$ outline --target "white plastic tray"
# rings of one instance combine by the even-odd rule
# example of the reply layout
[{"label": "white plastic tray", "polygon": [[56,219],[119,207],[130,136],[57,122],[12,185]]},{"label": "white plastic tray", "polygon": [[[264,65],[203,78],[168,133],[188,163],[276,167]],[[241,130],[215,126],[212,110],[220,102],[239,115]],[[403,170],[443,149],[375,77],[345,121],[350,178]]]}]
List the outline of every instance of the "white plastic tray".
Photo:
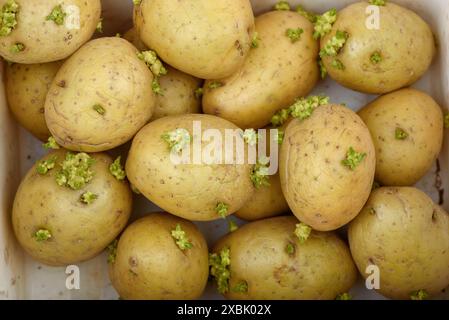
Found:
[{"label": "white plastic tray", "polygon": [[[117,299],[118,295],[111,286],[108,278],[106,257],[105,253],[93,260],[80,264],[80,290],[67,290],[65,268],[46,267],[34,261],[21,250],[16,243],[10,225],[11,208],[14,194],[22,176],[43,153],[39,142],[22,129],[18,127],[9,114],[2,85],[0,91],[0,299]],[[431,25],[436,36],[439,40],[438,54],[430,70],[415,86],[431,94],[446,112],[449,105],[449,0],[394,0],[394,2],[412,9],[424,18]],[[105,35],[112,35],[125,32],[132,25],[132,0],[103,0],[103,11]],[[356,111],[375,97],[345,89],[328,78],[313,91],[317,93],[326,93],[334,102],[344,102]],[[302,4],[308,11],[323,12],[332,7],[339,9],[356,1],[352,0],[290,0],[291,5]],[[222,221],[198,224],[208,240],[210,244],[227,232],[227,225]],[[442,186],[446,191],[444,195],[444,208],[449,209],[448,145],[446,140],[443,151],[440,157]],[[423,180],[417,184],[438,202],[438,193],[435,187],[436,165]],[[384,299],[380,295],[364,288],[361,279],[352,291],[354,299]],[[146,213],[158,210],[142,198],[136,197],[134,219]],[[252,0],[256,15],[268,10],[275,4],[277,0]],[[209,284],[204,299],[222,299]],[[449,299],[449,291],[440,297]]]}]

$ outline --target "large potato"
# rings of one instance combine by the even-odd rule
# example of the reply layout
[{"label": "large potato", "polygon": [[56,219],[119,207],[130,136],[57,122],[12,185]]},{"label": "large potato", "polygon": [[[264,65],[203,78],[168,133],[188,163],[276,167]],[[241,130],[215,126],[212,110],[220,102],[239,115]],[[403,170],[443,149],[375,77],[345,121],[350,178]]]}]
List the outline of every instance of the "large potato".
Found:
[{"label": "large potato", "polygon": [[[206,164],[201,152],[206,152],[208,146],[214,145],[217,141],[209,140],[203,136],[207,130],[214,129],[223,137],[222,152],[223,158],[227,151],[224,144],[225,130],[239,130],[236,126],[226,120],[208,115],[184,115],[162,118],[150,123],[137,134],[133,141],[126,165],[126,171],[131,182],[143,195],[163,209],[173,214],[190,220],[201,221],[215,220],[235,212],[252,196],[254,189],[250,178],[251,167],[246,160],[243,164],[226,164],[222,161]],[[166,134],[175,133],[179,130],[185,130],[189,137],[185,139],[184,149],[189,149],[191,155],[196,154],[200,158],[195,165],[190,157],[190,162],[177,164],[171,157],[172,153],[167,142],[162,138]],[[193,148],[194,139],[200,144],[203,151],[196,153]],[[192,139],[194,122],[201,123],[201,131],[198,130]],[[241,136],[237,133],[236,140],[243,143]],[[231,160],[236,163],[236,152]]]},{"label": "large potato", "polygon": [[131,212],[132,202],[131,190],[126,182],[117,179],[110,173],[111,158],[104,154],[93,154],[89,157],[85,154],[72,155],[71,160],[69,153],[63,150],[58,150],[46,156],[30,169],[21,184],[15,198],[12,215],[12,223],[17,239],[24,249],[35,259],[46,264],[56,266],[64,266],[87,260],[95,256],[105,249],[108,245],[125,227]]},{"label": "large potato", "polygon": [[0,55],[11,62],[31,64],[50,62],[65,59],[73,53],[91,38],[99,21],[101,13],[101,0],[68,0],[64,1],[54,0],[0,0],[0,6],[4,12],[8,13],[10,19],[3,18],[0,31]]},{"label": "large potato", "polygon": [[423,92],[413,89],[402,89],[380,97],[359,111],[359,115],[369,128],[376,150],[376,181],[388,186],[409,186],[415,184],[432,166],[440,152],[443,140],[443,115],[440,107],[432,98]]},{"label": "large potato", "polygon": [[183,1],[167,0],[142,0],[137,9],[135,17],[135,24],[141,39],[149,47],[156,51],[163,60],[177,69],[202,79],[217,79],[229,76],[241,67],[250,49],[254,28],[254,19],[251,5],[249,0],[223,0],[219,1],[201,0],[187,0]]},{"label": "large potato", "polygon": [[433,34],[426,22],[413,12],[390,2],[384,6],[380,6],[379,28],[367,28],[366,24],[369,19],[366,13],[367,8],[370,4],[366,2],[361,2],[350,5],[337,13],[338,17],[329,34],[324,37],[321,42],[321,50],[325,48],[338,31],[347,32],[349,37],[340,52],[337,46],[337,55],[323,55],[323,62],[330,76],[339,83],[351,89],[368,93],[379,94],[387,93],[414,83],[423,75],[430,65],[435,53],[435,46]]},{"label": "large potato", "polygon": [[48,128],[59,144],[70,150],[90,152],[96,152],[108,150],[123,144],[132,138],[151,118],[155,102],[155,97],[151,89],[153,76],[146,64],[137,57],[137,49],[126,40],[116,37],[93,40],[89,42],[65,62],[57,74],[50,88],[45,105],[45,115]]},{"label": "large potato", "polygon": [[[212,81],[207,81],[205,85],[205,94],[203,100],[203,109],[205,113],[216,115],[224,118],[243,128],[260,128],[270,123],[270,119],[278,110],[289,106],[299,97],[307,95],[314,87],[320,75],[316,61],[318,53],[318,42],[312,38],[313,25],[305,18],[295,12],[285,11],[276,11],[264,14],[256,19],[256,28],[258,35],[258,47],[252,49],[242,68],[229,77],[219,80],[221,87],[215,88]],[[299,28],[304,30],[299,39],[293,42],[286,34],[288,29],[295,30]]]},{"label": "large potato", "polygon": [[416,298],[416,292],[422,290],[431,296],[438,294],[449,285],[449,214],[441,208],[433,203],[429,197],[418,189],[407,187],[384,187],[374,191],[361,213],[349,226],[349,239],[352,255],[362,275],[367,278],[366,268],[370,265],[374,265],[379,268],[380,282],[379,292],[388,297],[396,299],[403,299]]},{"label": "large potato", "polygon": [[25,128],[40,140],[45,141],[51,135],[47,127],[45,120],[44,111],[45,99],[51,83],[62,63],[61,61],[42,64],[32,64],[28,65],[16,64],[10,64],[6,66],[6,91],[9,108],[18,122]]},{"label": "large potato", "polygon": [[[154,213],[135,222],[127,228],[119,240],[115,256],[110,257],[110,277],[113,285],[123,299],[198,299],[202,294],[208,281],[208,249],[206,241],[196,226],[192,223],[165,213]],[[173,233],[178,229],[181,236],[183,231],[184,235],[178,247],[178,237],[173,237]]]},{"label": "large potato", "polygon": [[305,242],[301,243],[295,234],[295,225],[299,222],[293,217],[278,217],[254,222],[244,226],[221,239],[212,251],[218,255],[228,252],[229,259],[225,265],[229,273],[227,278],[225,273],[220,273],[220,290],[228,299],[250,299],[254,300],[269,299],[335,299],[339,294],[346,293],[352,286],[357,278],[357,271],[346,244],[333,233],[324,233],[313,231]]},{"label": "large potato", "polygon": [[306,223],[316,230],[325,231],[334,230],[348,223],[359,213],[369,196],[374,178],[375,164],[375,149],[367,127],[357,115],[348,108],[338,105],[326,105],[317,108],[309,118],[304,120],[294,119],[287,127],[284,140],[281,149],[279,165],[282,189],[288,203],[293,212],[302,222]]}]

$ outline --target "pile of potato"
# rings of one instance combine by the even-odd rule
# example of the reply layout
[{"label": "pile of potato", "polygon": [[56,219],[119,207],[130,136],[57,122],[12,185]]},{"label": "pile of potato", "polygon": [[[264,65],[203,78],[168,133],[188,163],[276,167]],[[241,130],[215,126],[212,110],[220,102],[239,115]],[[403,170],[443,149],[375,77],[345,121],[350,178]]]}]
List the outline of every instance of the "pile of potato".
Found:
[{"label": "pile of potato", "polygon": [[[33,258],[50,266],[63,266],[88,260],[107,249],[111,282],[122,299],[196,299],[202,295],[209,278],[215,280],[218,291],[228,299],[350,299],[349,291],[359,276],[367,278],[369,267],[379,268],[380,294],[393,299],[423,299],[435,297],[449,285],[449,214],[414,186],[429,170],[441,152],[445,119],[440,106],[428,94],[409,87],[427,71],[436,52],[434,36],[427,23],[412,11],[385,0],[372,0],[354,3],[337,12],[334,8],[320,15],[291,7],[285,0],[274,5],[273,10],[254,18],[250,0],[134,0],[134,27],[122,37],[99,37],[101,30],[101,0],[0,0],[0,54],[6,61],[6,89],[9,106],[18,122],[44,143],[49,152],[30,169],[16,193],[11,220],[18,241]],[[255,129],[278,128],[277,138],[269,143],[267,148],[279,147],[279,171],[269,176],[266,159],[244,164],[174,162],[172,156],[193,145],[198,135],[192,128],[194,123],[201,123],[200,134],[211,128],[224,136],[227,131],[241,129],[235,140],[247,149],[258,139]],[[380,96],[357,113],[325,96],[307,96],[326,73],[343,87]],[[211,221],[220,219],[229,224],[229,233],[210,248],[193,221]],[[166,213],[153,213],[128,225],[132,210],[132,191],[150,200]],[[365,24],[367,5],[379,6],[381,27],[372,31]],[[130,152],[113,160],[110,151],[131,141]],[[250,222],[239,229],[233,220],[224,221],[232,214]],[[205,149],[211,142],[203,137],[199,144]]]}]

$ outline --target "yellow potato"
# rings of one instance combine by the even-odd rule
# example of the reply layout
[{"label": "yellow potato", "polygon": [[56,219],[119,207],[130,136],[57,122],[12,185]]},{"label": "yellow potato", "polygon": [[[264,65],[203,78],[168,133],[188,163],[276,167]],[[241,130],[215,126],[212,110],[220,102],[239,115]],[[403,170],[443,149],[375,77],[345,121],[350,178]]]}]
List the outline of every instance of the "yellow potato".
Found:
[{"label": "yellow potato", "polygon": [[62,64],[62,61],[48,63],[27,65],[17,64],[11,64],[6,66],[6,91],[9,107],[14,116],[19,123],[21,125],[39,139],[43,141],[47,140],[51,134],[48,129],[45,121],[44,110],[45,99],[51,83],[57,72]]},{"label": "yellow potato", "polygon": [[57,74],[48,93],[45,106],[45,116],[48,127],[58,143],[68,149],[76,151],[97,152],[112,149],[129,141],[151,118],[155,102],[155,96],[151,89],[153,75],[145,63],[138,58],[136,48],[127,41],[117,37],[96,39],[89,42],[65,62]]},{"label": "yellow potato", "polygon": [[[236,126],[225,120],[214,116],[197,114],[166,117],[152,122],[143,128],[134,138],[126,164],[126,172],[131,183],[147,198],[161,208],[172,214],[194,221],[208,221],[222,218],[217,209],[219,203],[227,207],[222,216],[228,215],[238,211],[252,195],[254,190],[250,176],[252,166],[245,161],[241,164],[225,164],[222,160],[217,163],[206,164],[205,159],[198,159],[197,164],[193,163],[192,159],[195,152],[193,148],[194,138],[201,146],[203,154],[207,151],[206,147],[214,144],[198,134],[204,135],[206,130],[215,129],[223,138],[222,154],[226,155],[224,139],[226,130],[239,130]],[[191,157],[189,163],[182,163],[178,164],[173,161],[168,143],[163,139],[163,135],[175,132],[176,128],[186,130],[190,136],[190,143],[185,144],[184,149],[190,148]],[[194,122],[201,122],[201,130],[193,136],[193,130]],[[241,136],[237,133],[236,140],[243,143]],[[237,156],[235,152],[231,161],[236,163]]]},{"label": "yellow potato", "polygon": [[281,149],[279,165],[281,183],[284,195],[291,209],[298,219],[315,229],[321,231],[335,230],[348,223],[359,213],[369,196],[373,182],[375,167],[375,149],[367,127],[357,115],[348,108],[338,105],[325,105],[317,108],[309,118],[304,120],[294,119],[287,127],[284,140]]},{"label": "yellow potato", "polygon": [[[338,31],[346,31],[350,36],[337,56],[323,56],[323,62],[330,76],[339,83],[351,89],[363,92],[377,94],[387,93],[414,83],[424,74],[431,64],[435,51],[435,44],[433,34],[427,23],[412,11],[397,5],[388,1],[385,6],[379,6],[379,30],[374,25],[368,29],[366,25],[371,19],[366,12],[367,8],[370,4],[366,2],[360,2],[352,4],[338,12],[337,20],[333,26],[332,31],[321,39],[321,49],[325,47]],[[338,68],[332,64],[339,61],[345,66]]]},{"label": "yellow potato", "polygon": [[449,214],[436,204],[424,193],[418,189],[407,187],[384,187],[374,191],[360,214],[349,226],[349,240],[352,255],[361,273],[365,278],[370,274],[366,272],[368,265],[376,265],[379,269],[380,287],[378,291],[387,297],[395,299],[403,299],[416,298],[416,291],[423,290],[431,296],[438,294],[449,285]]},{"label": "yellow potato", "polygon": [[[278,110],[289,106],[299,97],[307,95],[313,88],[318,81],[319,73],[317,62],[318,50],[318,42],[312,38],[313,25],[305,18],[295,12],[285,11],[276,11],[261,15],[256,20],[256,28],[258,35],[258,47],[252,49],[242,68],[229,77],[218,81],[221,86],[217,88],[213,86],[217,81],[207,81],[205,85],[205,94],[203,100],[203,109],[205,113],[216,115],[226,119],[243,128],[260,128],[269,124],[272,117]],[[294,29],[302,28],[303,32],[298,40],[294,42],[286,35],[288,29]]]},{"label": "yellow potato", "polygon": [[439,155],[443,140],[443,116],[440,106],[429,96],[423,92],[413,89],[402,89],[380,97],[359,111],[359,115],[369,128],[376,150],[376,174],[375,179],[383,185],[390,186],[409,186],[414,184],[425,175]]},{"label": "yellow potato", "polygon": [[[117,180],[110,172],[109,168],[112,163],[111,157],[101,153],[89,155],[94,161],[89,170],[93,173],[91,180],[82,178],[87,176],[74,171],[77,167],[72,163],[78,163],[76,159],[69,162],[65,161],[68,153],[64,150],[59,150],[49,154],[31,168],[20,185],[15,198],[12,215],[12,222],[15,234],[19,242],[28,254],[42,263],[54,266],[64,266],[84,261],[92,258],[102,252],[125,227],[131,213],[132,205],[132,194],[127,182]],[[50,161],[56,156],[54,167],[45,174],[37,173],[42,161]],[[65,167],[65,174],[61,174],[63,163],[71,163],[70,167]],[[75,188],[61,184],[61,177],[66,177],[66,182]],[[84,181],[84,186],[78,183]],[[89,196],[85,193],[93,193]],[[75,174],[69,176],[70,172]]]},{"label": "yellow potato", "polygon": [[214,248],[213,252],[218,254],[224,249],[229,249],[230,264],[225,268],[230,271],[229,278],[223,277],[225,285],[220,287],[228,299],[271,300],[293,299],[297,300],[314,299],[334,299],[340,294],[345,293],[350,289],[357,279],[357,271],[346,244],[333,233],[325,233],[313,231],[305,242],[301,244],[295,233],[295,225],[299,222],[293,217],[280,217],[258,221],[248,224],[222,238]]},{"label": "yellow potato", "polygon": [[63,1],[57,0],[0,0],[0,8],[15,17],[16,25],[1,23],[0,40],[0,55],[11,62],[31,64],[51,62],[66,59],[91,38],[100,19],[101,11],[101,0],[67,0]]},{"label": "yellow potato", "polygon": [[254,30],[254,19],[250,0],[223,0],[219,1],[201,0],[174,1],[158,0],[142,0],[136,9],[135,18],[135,24],[141,39],[148,47],[156,51],[163,60],[177,69],[202,79],[216,79],[230,76],[242,66],[249,51]]},{"label": "yellow potato", "polygon": [[[202,295],[208,280],[208,249],[206,241],[196,226],[192,223],[165,213],[154,213],[135,222],[127,228],[119,240],[115,257],[112,259],[109,272],[112,283],[122,299],[146,299],[150,300],[197,299]],[[183,250],[177,245],[177,241],[171,234],[178,224],[185,233],[185,237],[192,247]]]}]

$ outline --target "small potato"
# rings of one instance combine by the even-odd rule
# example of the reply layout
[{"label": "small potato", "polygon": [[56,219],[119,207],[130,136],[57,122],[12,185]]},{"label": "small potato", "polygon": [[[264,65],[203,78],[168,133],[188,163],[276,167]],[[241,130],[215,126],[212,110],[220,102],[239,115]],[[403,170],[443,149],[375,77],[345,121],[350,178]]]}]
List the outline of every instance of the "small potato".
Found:
[{"label": "small potato", "polygon": [[48,127],[58,143],[68,149],[76,151],[93,152],[105,151],[121,145],[130,140],[151,118],[155,103],[155,96],[151,89],[153,75],[145,63],[138,58],[136,48],[127,41],[117,37],[96,39],[89,42],[65,62],[57,74],[48,93],[45,106],[45,116]]},{"label": "small potato", "polygon": [[299,220],[309,225],[314,229],[321,231],[335,230],[348,223],[359,213],[369,196],[373,183],[375,167],[375,149],[369,132],[366,126],[358,116],[348,108],[338,105],[324,105],[316,109],[309,118],[304,120],[294,119],[287,127],[284,140],[281,149],[279,165],[282,190],[290,207]]},{"label": "small potato", "polygon": [[100,19],[101,11],[101,0],[67,0],[63,1],[57,0],[0,0],[0,7],[3,11],[8,13],[8,19],[4,19],[0,31],[0,55],[9,61],[27,64],[33,64],[51,62],[66,59],[91,38]]},{"label": "small potato", "polygon": [[430,198],[420,190],[409,187],[384,187],[374,191],[360,214],[349,226],[349,239],[351,251],[358,268],[363,276],[367,278],[366,268],[370,265],[378,266],[380,273],[380,287],[378,291],[387,297],[395,299],[417,299],[417,291],[432,296],[438,294],[449,285],[449,214],[440,207],[434,204]]},{"label": "small potato", "polygon": [[[301,243],[295,233],[295,227],[298,222],[295,217],[279,217],[250,223],[244,226],[221,239],[212,251],[218,256],[228,253],[229,260],[226,268],[229,272],[229,277],[221,273],[222,284],[219,288],[226,298],[242,300],[279,300],[286,299],[305,300],[316,299],[329,300],[334,299],[340,294],[345,293],[350,289],[357,279],[357,271],[346,244],[333,233],[324,233],[313,231],[305,242]],[[210,260],[220,262],[213,255]]]},{"label": "small potato", "polygon": [[[237,157],[235,152],[231,159],[234,164],[225,164],[224,159],[226,154],[225,135],[225,130],[239,130],[236,126],[225,120],[214,116],[197,114],[166,117],[152,122],[143,128],[134,138],[126,164],[126,171],[131,183],[147,198],[161,208],[168,212],[186,219],[196,221],[207,221],[219,219],[240,209],[248,199],[253,195],[254,189],[250,178],[252,166],[245,161],[241,164],[236,163]],[[178,164],[172,158],[173,154],[164,136],[174,134],[181,129],[187,133],[187,138],[180,135],[174,138],[186,141],[183,147],[191,156],[186,163],[182,162]],[[217,145],[218,141],[214,138],[210,140],[203,136],[206,131],[211,132],[210,128],[222,136],[223,142],[221,147],[223,157],[217,161],[210,159],[212,164],[206,164],[207,158],[202,157],[211,146]],[[234,140],[243,144],[243,138],[237,133]],[[194,143],[201,146],[202,151],[198,152],[193,148]],[[201,125],[194,135],[194,125]],[[200,158],[194,164],[193,159],[194,154]]]},{"label": "small potato", "polygon": [[344,45],[335,56],[324,55],[322,60],[330,76],[339,83],[351,89],[372,94],[384,94],[410,85],[417,81],[428,69],[435,54],[435,41],[431,30],[427,23],[412,11],[388,1],[385,6],[379,6],[379,30],[374,26],[368,29],[366,25],[369,18],[367,12],[368,2],[360,2],[352,4],[338,12],[337,20],[333,26],[331,32],[321,39],[321,50],[325,48],[338,31],[347,32],[348,38]]},{"label": "small potato", "polygon": [[54,77],[62,64],[62,61],[48,63],[27,65],[17,64],[11,64],[6,66],[6,91],[9,107],[14,116],[19,123],[21,125],[39,139],[43,141],[47,140],[51,135],[46,125],[44,113],[44,106],[47,93]]},{"label": "small potato", "polygon": [[201,0],[174,1],[170,0],[142,0],[136,9],[135,16],[135,25],[142,41],[150,48],[156,51],[163,60],[177,69],[202,79],[219,79],[229,76],[235,72],[242,66],[250,48],[254,30],[254,18],[250,0],[223,0],[219,1]]},{"label": "small potato", "polygon": [[443,137],[443,116],[440,106],[429,96],[423,92],[413,89],[402,89],[380,97],[359,111],[359,115],[369,128],[375,146],[377,162],[375,179],[383,185],[390,186],[411,186],[424,176],[437,158],[442,147]]},{"label": "small potato", "polygon": [[74,157],[69,160],[70,154],[63,150],[58,150],[46,156],[30,169],[19,187],[13,204],[12,221],[14,231],[19,242],[28,254],[42,263],[53,266],[64,266],[84,261],[92,258],[100,253],[113,241],[126,225],[132,209],[132,196],[130,188],[126,182],[117,180],[111,173],[109,168],[112,162],[109,156],[100,153],[91,155],[83,154],[71,155]]},{"label": "small potato", "polygon": [[[261,128],[269,124],[272,117],[278,110],[289,106],[299,97],[307,95],[313,88],[318,81],[319,71],[317,63],[318,49],[318,42],[313,39],[313,25],[305,18],[295,12],[285,11],[274,11],[262,15],[256,18],[256,28],[258,35],[258,47],[252,49],[242,68],[229,77],[215,81],[207,81],[204,88],[203,109],[205,113],[219,116],[228,120],[243,128]],[[303,32],[298,40],[293,41],[286,34],[288,29],[295,30],[301,28]],[[213,85],[218,82],[220,86],[217,88]]]},{"label": "small potato", "polygon": [[[115,257],[110,260],[110,280],[122,299],[157,300],[175,300],[198,299],[202,294],[208,281],[208,249],[206,241],[196,226],[192,223],[165,213],[154,213],[135,222],[127,228],[119,240]],[[185,241],[178,246],[178,240],[172,235],[177,230],[184,233]]]}]

